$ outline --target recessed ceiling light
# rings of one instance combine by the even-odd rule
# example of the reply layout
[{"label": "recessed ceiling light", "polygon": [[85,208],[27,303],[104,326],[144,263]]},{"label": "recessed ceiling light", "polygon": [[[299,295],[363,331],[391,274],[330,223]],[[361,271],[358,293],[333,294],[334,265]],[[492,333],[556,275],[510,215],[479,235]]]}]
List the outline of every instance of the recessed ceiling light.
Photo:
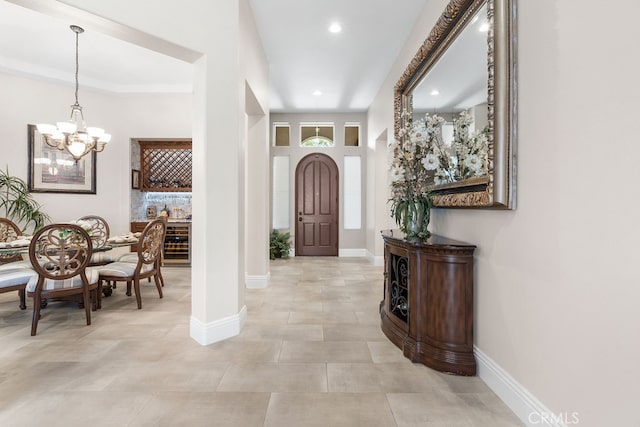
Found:
[{"label": "recessed ceiling light", "polygon": [[430,95],[435,96],[439,95],[440,94],[439,90],[435,89],[431,91],[430,94]]},{"label": "recessed ceiling light", "polygon": [[483,22],[480,27],[479,30],[481,32],[487,32],[489,28],[489,26],[488,22]]},{"label": "recessed ceiling light", "polygon": [[336,23],[332,23],[328,29],[330,33],[340,33],[342,30],[342,28],[340,24]]},{"label": "recessed ceiling light", "polygon": [[320,96],[322,95],[322,91],[318,90],[315,90],[313,93],[314,96]]}]

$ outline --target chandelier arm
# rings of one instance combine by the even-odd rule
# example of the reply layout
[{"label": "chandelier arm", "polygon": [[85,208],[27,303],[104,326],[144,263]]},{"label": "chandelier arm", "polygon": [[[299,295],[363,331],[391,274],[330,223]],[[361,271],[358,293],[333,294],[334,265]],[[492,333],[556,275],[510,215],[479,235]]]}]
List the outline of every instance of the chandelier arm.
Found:
[{"label": "chandelier arm", "polygon": [[103,151],[106,145],[106,143],[104,142],[101,142],[94,144],[93,150],[98,153]]},{"label": "chandelier arm", "polygon": [[[55,148],[59,148],[60,144],[56,141],[52,139],[50,135],[43,135],[44,141],[48,146]],[[54,143],[51,142],[53,141]]]}]

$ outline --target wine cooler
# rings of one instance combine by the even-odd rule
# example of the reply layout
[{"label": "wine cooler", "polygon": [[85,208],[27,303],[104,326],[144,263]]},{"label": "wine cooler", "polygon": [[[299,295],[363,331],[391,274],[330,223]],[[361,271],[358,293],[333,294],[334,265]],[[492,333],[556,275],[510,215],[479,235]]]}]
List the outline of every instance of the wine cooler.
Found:
[{"label": "wine cooler", "polygon": [[191,224],[186,223],[174,224],[168,223],[164,245],[164,260],[165,264],[191,264],[190,237],[190,228]]}]

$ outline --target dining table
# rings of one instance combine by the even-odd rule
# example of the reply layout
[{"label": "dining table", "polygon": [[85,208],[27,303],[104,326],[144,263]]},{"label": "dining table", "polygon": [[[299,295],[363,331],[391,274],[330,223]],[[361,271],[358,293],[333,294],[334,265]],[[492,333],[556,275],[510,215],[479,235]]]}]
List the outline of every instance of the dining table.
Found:
[{"label": "dining table", "polygon": [[[105,245],[97,247],[93,247],[93,252],[103,252],[112,250],[118,248],[131,246],[137,243],[140,233],[128,233],[108,238]],[[8,242],[0,242],[0,255],[8,256],[13,255],[21,255],[28,254],[31,236],[19,236],[23,238]]]},{"label": "dining table", "polygon": [[[111,237],[106,240],[106,244],[93,248],[94,253],[110,251],[119,248],[129,247],[138,243],[139,241],[139,237],[141,233],[135,233],[127,232],[127,233]],[[31,236],[19,236],[19,239],[8,242],[0,242],[0,257],[4,256],[25,255],[29,253],[29,249]],[[112,292],[111,287],[103,289],[104,296],[110,296]],[[42,308],[46,307],[48,303],[46,299],[42,299]],[[4,264],[9,266],[10,263]]]}]

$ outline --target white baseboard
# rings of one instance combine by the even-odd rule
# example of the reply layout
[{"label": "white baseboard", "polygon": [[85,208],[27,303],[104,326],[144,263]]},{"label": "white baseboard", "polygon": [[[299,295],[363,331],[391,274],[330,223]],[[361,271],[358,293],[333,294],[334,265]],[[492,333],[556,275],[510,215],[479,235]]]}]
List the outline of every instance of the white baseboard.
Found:
[{"label": "white baseboard", "polygon": [[526,426],[545,427],[565,427],[564,419],[571,420],[572,414],[554,414],[541,402],[494,361],[474,345],[474,353],[478,362],[477,367],[477,374],[488,386],[516,415]]},{"label": "white baseboard", "polygon": [[338,257],[366,257],[366,249],[339,249]]},{"label": "white baseboard", "polygon": [[265,275],[251,275],[245,274],[245,284],[246,288],[251,289],[262,289],[267,288],[270,282],[270,271]]},{"label": "white baseboard", "polygon": [[375,266],[383,266],[384,264],[384,257],[382,256],[377,256],[373,255],[370,251],[366,251],[366,254],[367,260]]},{"label": "white baseboard", "polygon": [[204,346],[235,336],[239,334],[246,320],[247,314],[246,306],[243,306],[238,314],[217,320],[206,324],[191,316],[190,323],[190,337]]}]

